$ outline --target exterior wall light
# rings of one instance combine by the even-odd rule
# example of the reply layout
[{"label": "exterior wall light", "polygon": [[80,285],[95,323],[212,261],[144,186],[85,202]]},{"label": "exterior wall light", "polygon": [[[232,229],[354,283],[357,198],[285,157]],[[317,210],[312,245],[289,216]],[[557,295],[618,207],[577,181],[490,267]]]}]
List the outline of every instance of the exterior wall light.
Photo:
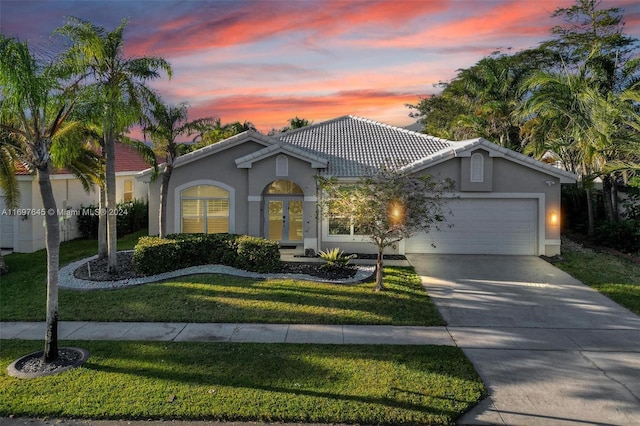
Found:
[{"label": "exterior wall light", "polygon": [[552,226],[557,226],[559,223],[559,216],[557,212],[555,211],[551,211],[549,215],[549,221]]},{"label": "exterior wall light", "polygon": [[389,219],[392,225],[401,225],[404,221],[404,210],[403,205],[399,202],[392,202],[389,207]]}]

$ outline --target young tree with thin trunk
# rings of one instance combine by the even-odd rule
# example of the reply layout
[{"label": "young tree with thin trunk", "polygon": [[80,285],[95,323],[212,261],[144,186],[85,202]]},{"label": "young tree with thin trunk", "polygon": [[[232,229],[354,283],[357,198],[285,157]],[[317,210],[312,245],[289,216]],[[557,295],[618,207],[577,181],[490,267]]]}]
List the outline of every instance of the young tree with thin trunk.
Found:
[{"label": "young tree with thin trunk", "polygon": [[343,182],[335,178],[316,178],[322,193],[320,205],[324,216],[331,220],[337,220],[357,230],[358,235],[366,235],[377,248],[377,262],[375,291],[385,290],[383,280],[383,254],[385,249],[395,243],[418,233],[430,231],[446,220],[445,213],[447,198],[445,194],[453,190],[454,184],[452,180],[435,181],[428,175],[419,176],[409,175],[401,170],[383,168],[369,176],[360,178],[357,182]]}]

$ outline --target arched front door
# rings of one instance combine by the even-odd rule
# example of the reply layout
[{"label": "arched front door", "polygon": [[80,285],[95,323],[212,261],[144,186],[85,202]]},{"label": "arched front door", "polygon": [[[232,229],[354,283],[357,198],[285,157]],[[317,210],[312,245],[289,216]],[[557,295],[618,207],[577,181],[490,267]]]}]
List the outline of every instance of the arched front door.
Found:
[{"label": "arched front door", "polygon": [[303,212],[304,198],[302,189],[292,181],[284,180],[278,180],[271,183],[265,190],[264,200],[265,204],[265,238],[278,241],[285,243],[298,243],[303,241]]}]

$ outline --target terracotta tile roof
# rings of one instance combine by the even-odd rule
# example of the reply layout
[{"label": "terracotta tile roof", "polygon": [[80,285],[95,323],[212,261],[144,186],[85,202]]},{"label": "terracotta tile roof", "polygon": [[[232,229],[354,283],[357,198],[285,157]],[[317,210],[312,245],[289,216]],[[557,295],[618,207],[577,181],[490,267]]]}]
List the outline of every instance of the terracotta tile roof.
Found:
[{"label": "terracotta tile roof", "polygon": [[[149,168],[149,164],[145,162],[135,149],[131,147],[118,142],[115,143],[116,160],[116,173],[123,172],[138,172]],[[16,175],[21,176],[32,175],[33,173],[21,162],[16,162]],[[64,169],[56,169],[52,171],[52,174],[70,174],[70,170]]]},{"label": "terracotta tile roof", "polygon": [[406,165],[451,147],[453,142],[442,139],[355,116],[345,116],[273,136],[277,139],[314,154],[328,159],[329,165],[323,174],[345,177],[354,177],[361,176],[369,170],[385,166],[396,167]]},{"label": "terracotta tile roof", "polygon": [[115,143],[116,151],[116,172],[138,172],[149,168],[149,164],[145,162],[135,149],[121,143]]}]

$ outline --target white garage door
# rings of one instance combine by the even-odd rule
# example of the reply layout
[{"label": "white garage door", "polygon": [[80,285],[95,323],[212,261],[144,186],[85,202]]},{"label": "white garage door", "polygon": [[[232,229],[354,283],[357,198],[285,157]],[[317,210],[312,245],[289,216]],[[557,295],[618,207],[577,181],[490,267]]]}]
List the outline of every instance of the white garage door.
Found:
[{"label": "white garage door", "polygon": [[[537,255],[537,199],[457,199],[447,203],[452,212],[452,216],[448,216],[446,224],[441,226],[441,231],[433,230],[428,234],[420,234],[407,240],[405,244],[405,253],[476,254]],[[447,224],[454,224],[450,229]]]},{"label": "white garage door", "polygon": [[5,209],[5,204],[4,197],[0,197],[0,248],[7,249],[13,249],[14,241],[14,216],[6,214],[2,214]]}]

